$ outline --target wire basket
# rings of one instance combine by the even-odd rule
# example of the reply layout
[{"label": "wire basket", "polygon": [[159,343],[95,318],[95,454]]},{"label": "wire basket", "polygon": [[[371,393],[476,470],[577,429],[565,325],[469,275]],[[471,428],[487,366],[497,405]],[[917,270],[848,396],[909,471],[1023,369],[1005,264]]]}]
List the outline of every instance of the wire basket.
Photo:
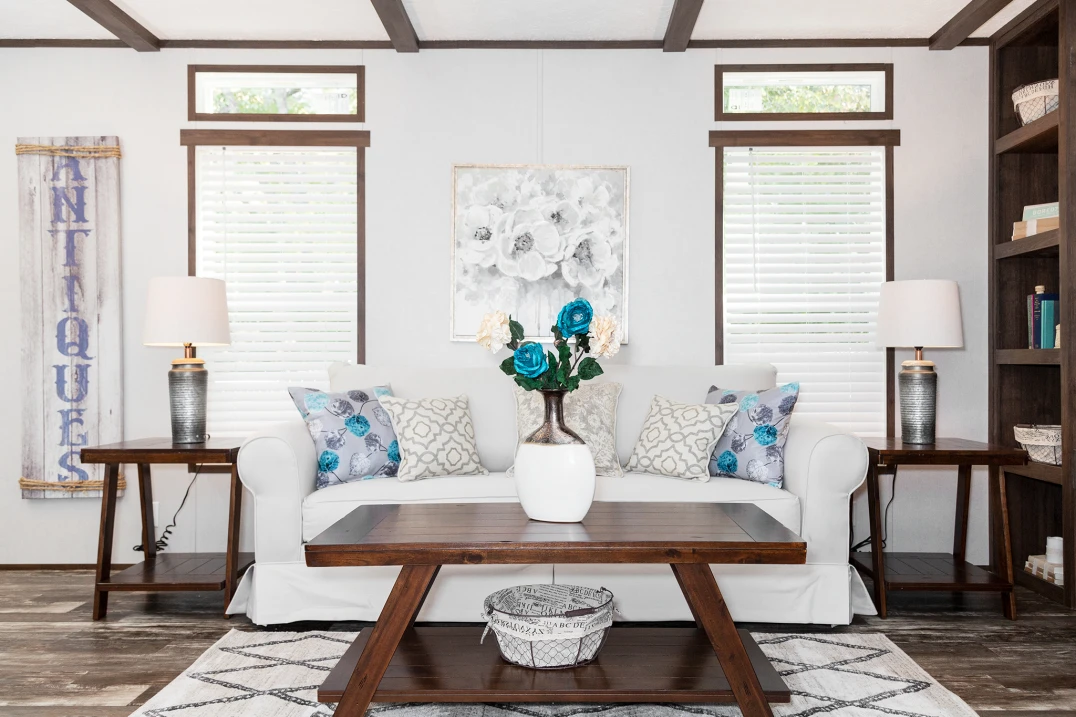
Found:
[{"label": "wire basket", "polygon": [[561,669],[587,664],[597,657],[613,621],[613,594],[610,590],[567,585],[526,585],[512,587],[493,593],[485,599],[483,612],[487,622],[482,641],[491,629],[496,636],[502,658],[511,663],[535,669]]},{"label": "wire basket", "polygon": [[1014,429],[1015,438],[1028,453],[1030,459],[1034,462],[1056,465],[1061,465],[1062,461],[1061,444],[1061,425],[1016,425]]},{"label": "wire basket", "polygon": [[1046,114],[1057,110],[1059,106],[1059,80],[1054,79],[1021,86],[1013,92],[1012,97],[1015,109],[1020,118],[1022,124],[1026,125],[1042,117]]}]

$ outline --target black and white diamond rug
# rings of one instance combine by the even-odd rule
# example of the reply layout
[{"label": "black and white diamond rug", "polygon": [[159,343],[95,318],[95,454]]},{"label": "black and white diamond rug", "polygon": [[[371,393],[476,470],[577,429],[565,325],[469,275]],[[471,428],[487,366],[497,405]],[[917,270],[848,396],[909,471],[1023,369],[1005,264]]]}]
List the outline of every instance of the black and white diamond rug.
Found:
[{"label": "black and white diamond rug", "polygon": [[[354,633],[316,632],[250,632],[233,630],[200,656],[196,662],[131,717],[332,717],[332,708],[315,702],[316,689],[355,637]],[[784,717],[834,716],[973,717],[977,714],[955,695],[941,686],[883,634],[755,634],[756,641],[792,690],[792,703],[774,706],[774,714]],[[632,705],[382,704],[372,706],[368,717],[610,717],[731,717],[741,714],[737,708],[725,706],[636,704]]]}]

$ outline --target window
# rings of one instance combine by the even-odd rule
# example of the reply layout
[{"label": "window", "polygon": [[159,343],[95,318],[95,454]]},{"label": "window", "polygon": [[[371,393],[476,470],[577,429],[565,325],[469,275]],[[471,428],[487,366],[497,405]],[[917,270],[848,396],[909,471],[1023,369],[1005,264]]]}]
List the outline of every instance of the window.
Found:
[{"label": "window", "polygon": [[188,120],[245,121],[335,121],[364,122],[364,68],[360,66],[252,66],[188,65]]},{"label": "window", "polygon": [[768,362],[776,365],[781,382],[798,381],[802,389],[797,414],[813,416],[862,435],[885,435],[888,429],[887,398],[889,390],[888,352],[875,346],[874,335],[880,285],[887,280],[890,237],[891,190],[887,176],[893,148],[885,146],[838,146],[837,142],[856,139],[857,132],[829,132],[829,146],[794,146],[796,132],[784,132],[784,146],[719,146],[721,219],[718,232],[722,296],[718,325],[718,363]]},{"label": "window", "polygon": [[715,67],[716,120],[777,120],[892,119],[892,64],[848,64],[844,65],[719,65]]},{"label": "window", "polygon": [[[350,142],[352,146],[319,146],[319,132],[281,132],[276,146],[248,146],[235,141],[259,141],[266,133],[183,131],[194,171],[191,178],[192,274],[223,279],[227,284],[232,341],[229,347],[203,349],[210,375],[208,430],[215,436],[242,436],[269,423],[295,418],[295,409],[286,391],[289,386],[324,386],[329,362],[363,360],[362,274],[362,227],[363,143],[369,143],[366,132],[331,133],[335,142]],[[304,140],[311,146],[294,146]]]}]

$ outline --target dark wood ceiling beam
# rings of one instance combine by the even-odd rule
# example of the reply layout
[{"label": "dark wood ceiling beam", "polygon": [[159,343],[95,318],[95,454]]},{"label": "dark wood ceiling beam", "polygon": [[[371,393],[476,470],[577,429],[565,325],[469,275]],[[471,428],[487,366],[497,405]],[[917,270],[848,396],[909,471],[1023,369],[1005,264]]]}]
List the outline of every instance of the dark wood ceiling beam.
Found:
[{"label": "dark wood ceiling beam", "polygon": [[930,38],[929,50],[950,50],[958,46],[974,32],[1007,6],[1012,0],[972,0]]},{"label": "dark wood ceiling beam", "polygon": [[414,28],[403,4],[403,0],[371,0],[373,6],[382,22],[394,48],[398,52],[419,52],[419,42]]},{"label": "dark wood ceiling beam", "polygon": [[675,0],[663,42],[663,52],[682,52],[686,50],[703,4],[703,0]]},{"label": "dark wood ceiling beam", "polygon": [[160,40],[148,30],[109,0],[67,0],[73,5],[111,33],[128,46],[140,52],[154,52],[160,50]]}]

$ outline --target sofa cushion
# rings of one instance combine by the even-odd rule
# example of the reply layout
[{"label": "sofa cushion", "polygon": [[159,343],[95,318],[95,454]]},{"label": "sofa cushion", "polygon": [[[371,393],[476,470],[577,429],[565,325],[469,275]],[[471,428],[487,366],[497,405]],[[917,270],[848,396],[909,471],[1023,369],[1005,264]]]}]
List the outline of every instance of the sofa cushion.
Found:
[{"label": "sofa cushion", "polygon": [[[302,503],[303,541],[309,541],[357,507],[364,504],[517,502],[514,480],[501,473],[492,473],[487,476],[458,476],[440,477],[407,483],[395,481],[366,481],[336,485],[311,493]],[[628,473],[622,476],[597,476],[595,500],[613,502],[715,502],[754,503],[789,529],[799,534],[801,525],[799,497],[781,489],[737,479],[715,478],[705,483],[640,473]]]},{"label": "sofa cushion", "polygon": [[728,421],[738,410],[736,406],[726,404],[716,405],[682,404],[654,395],[650,411],[645,421],[638,441],[626,467],[627,470],[695,480],[705,482],[709,480],[707,465],[710,455],[722,434]]},{"label": "sofa cushion", "polygon": [[484,475],[444,476],[409,482],[376,480],[340,484],[316,491],[307,496],[302,505],[303,541],[309,541],[360,505],[372,504],[518,502],[514,481],[503,472]]},{"label": "sofa cushion", "polygon": [[386,396],[381,398],[381,405],[388,412],[398,439],[401,458],[397,476],[403,482],[419,480],[426,478],[455,475],[484,475],[489,473],[481,464],[475,441],[475,436],[466,394],[454,397],[409,399]]},{"label": "sofa cushion", "polygon": [[713,451],[709,465],[709,474],[748,480],[782,488],[784,477],[784,449],[792,412],[798,400],[799,384],[795,382],[764,390],[740,390],[711,387],[706,399],[707,404],[738,405],[738,410],[733,416]]},{"label": "sofa cushion", "polygon": [[790,530],[799,534],[801,526],[801,511],[799,497],[782,489],[742,480],[716,477],[706,482],[692,481],[643,473],[627,473],[621,477],[597,477],[595,500],[609,502],[666,502],[753,503]]}]

